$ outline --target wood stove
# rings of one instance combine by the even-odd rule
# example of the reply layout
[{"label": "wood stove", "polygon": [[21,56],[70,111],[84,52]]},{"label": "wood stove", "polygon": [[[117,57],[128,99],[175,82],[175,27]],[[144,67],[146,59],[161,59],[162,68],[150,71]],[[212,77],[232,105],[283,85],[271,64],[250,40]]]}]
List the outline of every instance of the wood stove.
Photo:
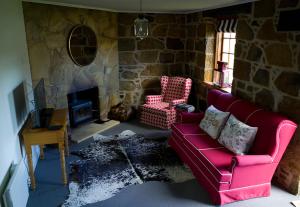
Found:
[{"label": "wood stove", "polygon": [[98,87],[94,87],[86,90],[78,91],[77,92],[68,94],[68,103],[69,113],[70,123],[71,127],[76,127],[80,124],[85,123],[92,120],[99,120],[100,116],[99,105],[99,96]]}]

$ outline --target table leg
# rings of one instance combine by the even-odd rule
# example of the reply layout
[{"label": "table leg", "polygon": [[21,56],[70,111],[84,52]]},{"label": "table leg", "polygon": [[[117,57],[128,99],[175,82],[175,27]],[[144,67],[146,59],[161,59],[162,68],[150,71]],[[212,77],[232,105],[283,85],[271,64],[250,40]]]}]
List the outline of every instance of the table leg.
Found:
[{"label": "table leg", "polygon": [[60,142],[59,145],[60,157],[61,169],[63,178],[63,182],[66,186],[67,182],[66,168],[65,165],[65,153],[64,146],[64,142]]},{"label": "table leg", "polygon": [[66,156],[69,156],[69,146],[68,143],[69,145],[68,140],[68,133],[67,128],[64,133],[65,151]]},{"label": "table leg", "polygon": [[43,161],[44,157],[44,145],[39,145],[40,149],[40,159],[42,159]]},{"label": "table leg", "polygon": [[26,150],[28,165],[30,178],[32,191],[33,189],[34,191],[36,187],[36,183],[34,173],[32,159],[32,152],[31,145],[25,145],[25,150]]}]

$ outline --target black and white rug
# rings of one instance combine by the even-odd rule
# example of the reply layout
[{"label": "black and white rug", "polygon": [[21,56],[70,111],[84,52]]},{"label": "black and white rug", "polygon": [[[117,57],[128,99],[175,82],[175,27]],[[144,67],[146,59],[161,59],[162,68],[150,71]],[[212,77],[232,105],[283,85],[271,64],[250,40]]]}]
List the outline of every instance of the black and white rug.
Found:
[{"label": "black and white rug", "polygon": [[166,137],[158,138],[146,138],[131,131],[127,130],[116,136],[106,136],[98,135],[94,136],[94,142],[85,148],[71,153],[81,158],[71,163],[71,171],[69,189],[70,193],[63,206],[68,207],[80,206],[108,199],[127,186],[131,185],[140,184],[149,181],[176,182],[175,183],[183,182],[194,178],[191,172],[181,161],[174,151],[168,146]]}]

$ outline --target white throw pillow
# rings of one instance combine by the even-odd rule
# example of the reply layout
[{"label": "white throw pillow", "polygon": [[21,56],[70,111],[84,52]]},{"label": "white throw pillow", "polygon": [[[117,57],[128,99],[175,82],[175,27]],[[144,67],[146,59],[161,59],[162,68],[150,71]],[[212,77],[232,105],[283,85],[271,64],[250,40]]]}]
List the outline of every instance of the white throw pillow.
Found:
[{"label": "white throw pillow", "polygon": [[200,124],[200,128],[206,132],[208,134],[214,139],[218,138],[219,135],[227,119],[230,114],[229,112],[224,112],[217,109],[212,105],[210,107],[209,106],[205,112],[205,115],[203,119],[201,120]]},{"label": "white throw pillow", "polygon": [[258,128],[249,126],[235,118],[232,114],[230,116],[223,130],[222,131],[218,141],[228,149],[233,152],[237,154],[241,155],[248,152],[248,151],[252,145],[256,135]]}]

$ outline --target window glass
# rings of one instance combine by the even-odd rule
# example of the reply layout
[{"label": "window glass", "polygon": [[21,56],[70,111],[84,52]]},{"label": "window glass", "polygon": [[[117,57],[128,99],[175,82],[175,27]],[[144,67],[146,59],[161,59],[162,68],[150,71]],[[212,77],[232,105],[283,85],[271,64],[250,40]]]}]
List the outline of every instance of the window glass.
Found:
[{"label": "window glass", "polygon": [[230,51],[229,52],[233,54],[234,54],[235,48],[236,39],[230,39]]},{"label": "window glass", "polygon": [[234,63],[234,55],[232,54],[230,54],[229,57],[228,67],[229,69],[233,69]]},{"label": "window glass", "polygon": [[[217,61],[221,61],[226,62],[229,64],[227,65],[228,71],[225,72],[228,75],[224,76],[224,82],[229,83],[228,86],[230,87],[233,80],[234,59],[235,48],[236,40],[236,33],[218,33],[217,38],[218,38],[218,42],[217,47],[216,49],[218,57]],[[214,76],[214,81],[219,80],[220,80],[220,76],[221,77],[219,73],[216,73]]]},{"label": "window glass", "polygon": [[221,52],[224,52],[229,53],[230,51],[230,39],[224,39],[223,42],[223,51]]}]

